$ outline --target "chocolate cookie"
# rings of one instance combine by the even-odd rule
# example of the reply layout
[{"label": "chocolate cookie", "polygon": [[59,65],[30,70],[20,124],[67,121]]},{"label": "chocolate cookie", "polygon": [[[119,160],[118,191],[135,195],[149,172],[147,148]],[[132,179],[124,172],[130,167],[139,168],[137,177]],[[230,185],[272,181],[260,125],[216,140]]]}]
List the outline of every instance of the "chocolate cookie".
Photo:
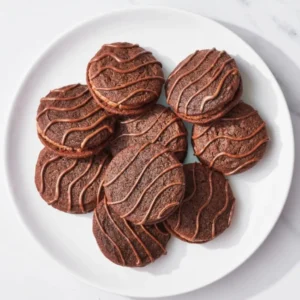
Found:
[{"label": "chocolate cookie", "polygon": [[239,102],[242,91],[242,84],[240,74],[237,66],[234,60],[224,51],[213,50],[198,50],[181,62],[169,76],[165,86],[167,101],[177,115],[189,122],[203,124],[213,121],[223,116]]},{"label": "chocolate cookie", "polygon": [[195,155],[204,163],[210,167],[215,169],[221,172],[225,175],[230,175],[242,172],[255,165],[263,156],[265,152],[267,144],[269,140],[265,124],[257,112],[251,106],[241,102],[223,118],[207,126],[194,125],[192,139]]},{"label": "chocolate cookie", "polygon": [[103,202],[102,200],[94,211],[93,224],[93,232],[99,247],[103,254],[110,260],[116,264],[123,266],[134,267],[142,267],[152,262],[158,258],[163,254],[166,254],[166,245],[169,240],[170,236],[168,232],[166,232],[162,224],[158,224],[147,226],[132,224],[126,220],[121,218],[111,210],[106,204],[106,198]]},{"label": "chocolate cookie", "polygon": [[164,225],[169,232],[175,236],[185,241],[192,243],[203,243],[211,240],[228,228],[231,222],[235,204],[235,200],[228,182],[221,173],[211,170],[205,166],[198,163],[184,165],[184,170],[186,178],[186,187],[185,198],[177,211],[164,221]]},{"label": "chocolate cookie", "polygon": [[105,171],[111,158],[105,153],[87,158],[71,158],[60,156],[46,148],[44,148],[40,153],[36,164],[35,179],[36,186],[41,196],[47,203],[55,208],[65,212],[78,214],[92,211],[100,200],[104,195],[104,191],[102,187],[102,183]]},{"label": "chocolate cookie", "polygon": [[114,140],[110,144],[110,148],[113,155],[114,156],[126,147],[138,144],[142,145],[148,142],[155,143],[160,143],[171,150],[181,162],[184,160],[187,150],[187,132],[181,119],[174,114],[170,109],[161,105],[157,104],[149,111],[137,117],[129,118],[131,117],[124,117],[120,119],[119,126],[116,132]]},{"label": "chocolate cookie", "polygon": [[159,98],[164,81],[161,63],[157,61],[151,52],[145,50],[136,44],[124,43],[113,43],[104,45],[90,61],[87,68],[87,83],[91,92],[100,105],[106,110],[115,114],[128,115],[136,115],[149,110],[149,107],[153,105]]},{"label": "chocolate cookie", "polygon": [[185,181],[183,168],[172,152],[160,144],[153,144],[149,143],[142,146],[138,145],[126,148],[117,154],[112,160],[107,170],[103,184],[108,205],[120,216],[136,224],[153,224],[161,221],[170,215],[179,205],[184,196],[185,186]]},{"label": "chocolate cookie", "polygon": [[37,128],[39,137],[43,144],[52,150],[63,156],[80,157],[86,157],[100,152],[106,144],[114,131],[115,120],[113,116],[105,112],[92,97],[86,85],[74,84],[58,89],[53,90],[45,97],[40,100],[37,117]]}]

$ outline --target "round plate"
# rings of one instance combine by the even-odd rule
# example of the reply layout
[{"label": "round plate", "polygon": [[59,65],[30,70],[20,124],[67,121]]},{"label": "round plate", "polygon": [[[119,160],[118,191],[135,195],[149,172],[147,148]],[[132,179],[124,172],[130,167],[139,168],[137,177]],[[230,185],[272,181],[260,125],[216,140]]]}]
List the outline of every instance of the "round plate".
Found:
[{"label": "round plate", "polygon": [[[16,96],[10,119],[6,143],[8,180],[18,212],[25,224],[44,249],[71,272],[89,284],[107,291],[125,295],[141,297],[154,297],[175,295],[200,288],[221,278],[239,266],[259,247],[271,230],[279,216],[285,202],[292,177],[294,157],[293,135],[290,117],[284,97],[274,77],[262,59],[242,40],[233,33],[216,22],[194,14],[166,8],[144,8],[116,12],[99,17],[81,25],[66,33],[53,43],[35,64],[25,78]],[[263,160],[250,170],[240,175],[231,176],[230,181],[237,200],[237,207],[232,226],[223,234],[211,242],[201,245],[184,243],[173,237],[168,246],[168,254],[145,268],[126,268],[115,265],[106,259],[98,249],[92,233],[91,214],[81,216],[65,214],[47,206],[36,190],[34,183],[34,175],[37,156],[42,146],[37,137],[35,120],[39,99],[52,89],[73,83],[85,82],[86,65],[102,44],[116,41],[126,41],[137,43],[150,50],[163,63],[166,76],[184,58],[197,49],[210,48],[224,49],[234,56],[240,68],[244,85],[244,100],[255,107],[266,121],[271,138],[269,148]],[[189,152],[186,162],[196,161],[190,144]],[[165,98],[162,94],[160,101],[165,104]]]}]

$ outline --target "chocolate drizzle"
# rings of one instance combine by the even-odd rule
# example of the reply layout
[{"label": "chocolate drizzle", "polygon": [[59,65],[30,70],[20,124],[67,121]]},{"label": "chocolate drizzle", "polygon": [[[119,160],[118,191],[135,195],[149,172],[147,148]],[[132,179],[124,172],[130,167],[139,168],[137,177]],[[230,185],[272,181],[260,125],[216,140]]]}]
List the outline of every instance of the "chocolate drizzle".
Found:
[{"label": "chocolate drizzle", "polygon": [[111,44],[104,44],[103,47],[116,48],[126,49],[127,48],[132,48],[139,47],[139,45],[137,44],[130,44],[118,43],[115,43]]},{"label": "chocolate drizzle", "polygon": [[163,171],[151,181],[149,185],[145,188],[139,197],[137,201],[133,207],[133,208],[129,210],[126,214],[125,214],[120,217],[124,218],[128,216],[132,213],[134,212],[134,211],[138,206],[141,202],[143,198],[146,193],[153,185],[159,179],[165,174],[170,171],[176,168],[179,168],[183,166],[180,164],[176,164],[172,166]]},{"label": "chocolate drizzle", "polygon": [[[120,125],[116,133],[115,138],[110,144],[110,148],[112,152],[113,156],[130,145],[137,144],[143,144],[146,142],[151,141],[151,143],[160,143],[169,148],[173,152],[178,151],[177,158],[182,162],[184,159],[187,148],[187,139],[186,141],[187,132],[182,121],[168,108],[156,104],[151,111],[143,114],[144,115],[133,118],[127,119],[120,122]],[[179,151],[179,150],[184,149],[184,151]]]},{"label": "chocolate drizzle", "polygon": [[[124,160],[128,161],[119,173],[110,175],[111,171],[110,168],[117,169],[122,168],[112,163],[106,174],[109,176],[104,181],[105,192],[108,198],[107,204],[111,206],[121,217],[131,221],[138,225],[154,223],[153,219],[158,221],[164,218],[167,213],[173,211],[180,203],[182,199],[179,195],[183,195],[183,188],[177,188],[185,185],[182,174],[177,178],[174,174],[181,173],[182,164],[176,163],[176,159],[169,155],[170,150],[159,145],[153,144],[146,144],[141,147],[135,146],[136,150],[132,149],[132,154],[128,152],[128,157]],[[125,172],[132,164],[133,167],[127,171],[131,174],[134,169],[134,175],[131,175],[132,179],[127,182],[127,187],[122,190],[121,194],[116,192],[114,187],[119,185],[117,181],[122,175],[126,176]],[[139,159],[143,160],[143,165],[137,168],[139,161],[135,162],[139,156],[147,147],[151,147],[146,153],[153,152],[146,160],[144,155]],[[152,176],[150,183],[144,181],[147,176]],[[153,195],[154,184],[158,184],[158,188]],[[119,159],[115,156],[116,162],[117,165]],[[156,162],[158,158],[162,159],[158,162]],[[176,193],[173,199],[172,197],[173,193]],[[128,202],[125,206],[124,202]],[[163,165],[159,166],[160,162]],[[170,174],[171,171],[176,171],[174,172]]]},{"label": "chocolate drizzle", "polygon": [[83,187],[80,193],[79,198],[79,205],[83,214],[85,211],[83,202],[83,198],[84,194],[88,188],[92,185],[101,173],[102,167],[103,169],[104,164],[108,157],[108,155],[106,155],[101,163],[100,163],[97,171],[93,178]]},{"label": "chocolate drizzle", "polygon": [[155,59],[150,51],[144,50],[137,45],[120,43],[118,44],[104,45],[102,48],[90,62],[87,71],[87,82],[94,95],[96,100],[107,109],[113,113],[120,114],[122,109],[122,115],[127,110],[129,115],[133,115],[145,112],[141,109],[148,104],[157,100],[159,97],[162,85],[165,81],[163,75],[162,69],[162,64]]},{"label": "chocolate drizzle", "polygon": [[124,168],[118,173],[117,174],[114,178],[109,181],[103,184],[105,185],[102,186],[106,187],[110,185],[116,181],[126,170],[132,163],[136,158],[144,149],[150,145],[150,143],[148,143],[144,145],[139,149],[128,163],[129,164],[126,164]]},{"label": "chocolate drizzle", "polygon": [[125,74],[133,72],[141,68],[149,65],[156,64],[160,65],[162,68],[162,64],[159,62],[155,60],[153,60],[139,65],[135,67],[128,69],[125,70],[117,68],[110,66],[103,67],[98,70],[94,75],[90,77],[90,80],[92,80],[99,76],[103,71],[108,70],[112,70],[116,72],[121,74]]},{"label": "chocolate drizzle", "polygon": [[252,138],[257,134],[263,129],[265,128],[265,123],[263,122],[259,127],[250,134],[246,136],[242,137],[234,137],[225,135],[221,135],[214,138],[209,141],[199,152],[195,153],[196,156],[200,155],[208,148],[210,144],[219,139],[227,139],[233,141],[242,141],[247,140]]},{"label": "chocolate drizzle", "polygon": [[[164,187],[156,194],[151,203],[142,221],[141,221],[136,224],[143,224],[146,222],[147,222],[149,215],[151,212],[158,198],[167,190],[171,187],[179,185],[183,186],[186,185],[181,182],[174,182],[176,183],[171,183]],[[171,204],[167,204],[161,211],[165,211],[169,206]],[[160,218],[162,217],[160,212],[158,215],[159,219]],[[177,203],[177,207],[179,205],[178,201]],[[172,206],[174,206],[174,203],[172,203]]]},{"label": "chocolate drizzle", "polygon": [[[167,103],[169,103],[172,93],[179,81],[196,70],[199,66],[203,63],[210,53],[211,53],[216,49],[211,49],[213,50],[208,51],[203,58],[195,67],[179,76],[175,81],[171,87],[167,98]],[[175,73],[182,69],[180,68]],[[185,63],[182,67],[186,65]],[[173,75],[174,77],[174,74]]]},{"label": "chocolate drizzle", "polygon": [[184,198],[180,207],[179,208],[177,223],[176,224],[174,230],[177,230],[179,228],[181,220],[181,209],[185,202],[186,202],[192,199],[194,196],[196,192],[197,188],[197,184],[195,171],[196,167],[196,163],[194,163],[193,166],[193,192],[188,196]]},{"label": "chocolate drizzle", "polygon": [[[65,158],[61,156],[55,156],[53,152],[51,152],[45,148],[42,151],[39,158],[42,162],[42,165],[37,164],[36,175],[36,183],[40,193],[47,203],[52,205],[55,204],[55,207],[69,213],[84,213],[93,209],[100,200],[103,195],[103,192],[101,192],[104,172],[109,162],[107,153],[100,156],[94,156],[84,159]],[[88,196],[84,195],[92,185],[96,188],[90,191],[93,193]],[[74,201],[73,196],[79,199]],[[62,184],[63,177],[65,179]],[[75,186],[76,186],[76,190],[74,191]]]},{"label": "chocolate drizzle", "polygon": [[[106,113],[96,102],[90,94],[86,86],[78,84],[51,91],[49,96],[42,98],[40,104],[37,116],[37,125],[38,133],[42,142],[55,151],[65,153],[66,156],[76,151],[79,156],[83,157],[96,154],[112,133],[113,133],[115,120],[112,115]],[[94,136],[99,137],[97,142],[94,138],[92,144],[88,144]],[[73,105],[69,106],[67,101],[75,101]],[[69,137],[70,133],[73,135]]]},{"label": "chocolate drizzle", "polygon": [[146,77],[135,80],[118,86],[112,87],[100,87],[96,88],[97,90],[106,91],[113,91],[126,88],[140,82],[150,80],[160,80],[164,82],[164,78],[160,76],[148,76],[150,77]]},{"label": "chocolate drizzle", "polygon": [[39,191],[41,193],[45,192],[44,191],[45,184],[44,181],[44,173],[46,168],[50,163],[55,161],[61,158],[59,157],[61,156],[54,156],[56,157],[49,158],[44,164],[41,169],[40,178],[41,176],[41,181],[40,181],[41,183]]},{"label": "chocolate drizzle", "polygon": [[73,119],[57,119],[50,121],[46,127],[44,128],[43,133],[44,134],[46,134],[47,131],[53,124],[58,123],[74,123],[82,121],[90,117],[101,110],[99,107],[94,110],[90,112],[86,115],[79,118]]},{"label": "chocolate drizzle", "polygon": [[213,219],[212,226],[212,234],[211,232],[212,238],[214,238],[216,234],[216,230],[215,228],[217,220],[226,210],[229,202],[229,196],[228,187],[229,185],[227,179],[225,185],[225,190],[226,196],[224,205],[222,209],[218,211]]},{"label": "chocolate drizzle", "polygon": [[70,107],[64,107],[62,108],[53,106],[49,106],[47,107],[38,114],[36,120],[42,115],[46,112],[50,110],[59,111],[64,111],[64,112],[68,111],[72,111],[82,107],[86,105],[92,98],[92,97],[93,96],[89,97],[83,102],[77,105]]},{"label": "chocolate drizzle", "polygon": [[[151,226],[147,226],[131,224],[126,220],[121,218],[112,211],[111,212],[105,198],[100,203],[95,210],[94,215],[93,229],[95,237],[102,252],[112,261],[123,266],[140,267],[152,262],[166,252],[165,246],[171,236],[166,232],[162,232],[157,225]],[[113,246],[116,251],[111,251],[109,244]]]},{"label": "chocolate drizzle", "polygon": [[226,152],[221,152],[217,154],[211,162],[209,166],[210,168],[213,167],[213,166],[218,158],[222,156],[226,156],[232,158],[242,158],[248,156],[253,153],[261,146],[269,141],[269,138],[265,138],[257,143],[251,150],[245,153],[236,155],[235,154],[231,154]]},{"label": "chocolate drizzle", "polygon": [[[218,52],[215,48],[208,50],[203,54],[199,53],[203,51],[197,51],[189,57],[171,73],[167,81],[167,102],[171,105],[176,113],[184,114],[186,118],[190,117],[204,120],[208,116],[202,117],[202,115],[211,111],[215,114],[214,108],[207,108],[207,112],[205,112],[205,106],[209,101],[220,99],[221,91],[225,90],[229,91],[238,88],[237,81],[239,79],[232,81],[233,76],[240,76],[238,70],[235,66],[234,60],[228,56],[225,51]],[[189,106],[194,99],[199,95],[197,104],[193,109],[193,113],[189,111]],[[210,88],[217,81],[217,85],[215,91],[210,95],[205,95],[205,90],[215,88],[214,86]],[[232,99],[228,96],[228,100],[221,100],[228,104]],[[211,59],[214,59],[212,63],[206,67],[206,66]],[[198,54],[202,55],[201,59],[197,60]],[[224,68],[230,63],[229,70]],[[191,81],[186,78],[191,76]],[[192,92],[193,95],[185,96]],[[180,103],[183,107],[181,112]],[[225,73],[220,79],[218,78],[224,73]],[[172,85],[169,82],[173,79]],[[219,67],[218,64],[222,64]]]},{"label": "chocolate drizzle", "polygon": [[104,206],[107,214],[110,220],[113,225],[126,241],[131,249],[133,253],[136,258],[136,264],[137,266],[141,264],[141,260],[137,252],[132,243],[129,239],[123,232],[114,220],[111,215],[109,209],[106,204],[106,199],[104,199]]},{"label": "chocolate drizzle", "polygon": [[[235,201],[228,182],[222,174],[209,169],[205,166],[198,163],[186,165],[184,168],[187,179],[187,188],[185,198],[181,204],[179,209],[164,222],[164,224],[168,231],[183,240],[193,243],[204,243],[214,238],[225,230],[230,224]],[[192,179],[189,174],[191,171],[193,174]]]},{"label": "chocolate drizzle", "polygon": [[[88,89],[87,87],[86,89],[82,91],[82,92],[75,96],[69,97],[45,97],[41,98],[40,102],[41,101],[70,101],[78,99],[83,96],[90,91]],[[72,88],[78,87],[78,85],[77,85]]]},{"label": "chocolate drizzle", "polygon": [[68,212],[71,212],[72,204],[72,188],[76,183],[77,182],[86,175],[89,170],[91,169],[93,161],[93,158],[90,158],[89,165],[88,163],[87,167],[84,172],[77,177],[69,184],[68,189]]},{"label": "chocolate drizzle", "polygon": [[97,56],[91,60],[91,63],[97,62],[101,60],[106,57],[110,57],[117,61],[117,62],[122,63],[126,63],[131,62],[137,58],[143,55],[148,54],[153,54],[149,51],[141,51],[130,58],[128,59],[122,59],[112,53],[106,52],[108,53],[102,53],[101,55]]},{"label": "chocolate drizzle", "polygon": [[118,201],[112,202],[108,202],[108,204],[115,205],[115,204],[119,204],[124,202],[129,198],[131,194],[134,190],[144,174],[149,167],[157,158],[161,156],[165,153],[169,152],[169,150],[168,149],[164,149],[163,151],[159,153],[149,160],[147,164],[144,167],[134,183],[127,195],[122,199]]},{"label": "chocolate drizzle", "polygon": [[121,250],[117,245],[106,232],[102,226],[101,224],[96,210],[94,215],[99,228],[106,238],[107,238],[117,251],[121,260],[121,265],[125,266],[125,261]]},{"label": "chocolate drizzle", "polygon": [[193,241],[196,241],[196,238],[200,229],[200,217],[203,210],[208,206],[211,201],[213,193],[213,188],[212,177],[213,173],[211,170],[209,173],[209,184],[210,190],[209,195],[206,202],[199,208],[196,219],[196,225],[195,232],[192,238]]},{"label": "chocolate drizzle", "polygon": [[[122,137],[129,136],[139,136],[143,135],[149,131],[157,122],[168,109],[167,107],[163,109],[161,112],[152,123],[150,126],[141,132],[137,133],[122,134],[116,137],[113,141],[114,141]],[[135,119],[133,120],[135,121],[129,120],[132,122],[133,122],[140,119],[139,117]]]},{"label": "chocolate drizzle", "polygon": [[269,140],[266,129],[266,125],[255,110],[245,103],[240,103],[225,117],[206,127],[204,126],[194,125],[192,138],[194,146],[195,155],[203,162],[211,168],[215,168],[225,175],[231,175],[246,170],[260,160],[264,152],[265,145]]},{"label": "chocolate drizzle", "polygon": [[[77,158],[75,161],[58,176],[55,188],[55,196],[53,200],[48,201],[48,204],[52,204],[57,201],[58,201],[60,194],[60,184],[61,180],[65,174],[66,174],[73,169],[74,169],[78,162]],[[44,180],[43,177],[42,180]]]}]

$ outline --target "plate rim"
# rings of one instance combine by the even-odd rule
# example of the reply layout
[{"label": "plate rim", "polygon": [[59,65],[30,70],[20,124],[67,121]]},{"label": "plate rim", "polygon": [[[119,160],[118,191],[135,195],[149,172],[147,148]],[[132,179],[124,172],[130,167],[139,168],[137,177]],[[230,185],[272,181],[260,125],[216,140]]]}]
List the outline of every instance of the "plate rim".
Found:
[{"label": "plate rim", "polygon": [[[17,87],[16,91],[12,97],[12,104],[9,109],[7,121],[5,126],[4,151],[4,166],[6,178],[5,179],[8,189],[9,195],[12,199],[11,202],[18,219],[37,245],[53,260],[70,274],[82,282],[86,283],[89,286],[111,293],[124,296],[146,298],[167,297],[185,294],[202,288],[218,281],[237,269],[247,261],[261,246],[270,234],[277,222],[281,214],[288,197],[292,182],[294,172],[295,158],[295,143],[294,132],[292,124],[291,116],[285,96],[275,76],[267,64],[259,54],[243,39],[233,31],[214,19],[182,9],[153,5],[144,5],[139,7],[132,7],[112,10],[88,19],[78,22],[74,25],[69,27],[56,37],[44,47],[36,59],[31,62],[31,66],[23,74]],[[183,14],[195,18],[205,19],[206,22],[211,23],[225,31],[230,32],[234,37],[242,42],[244,46],[249,48],[253,53],[264,65],[272,80],[273,87],[276,93],[283,101],[288,117],[285,124],[290,132],[291,145],[290,149],[290,170],[288,177],[284,199],[276,217],[274,217],[274,221],[264,236],[250,252],[246,256],[242,261],[237,263],[232,269],[220,275],[216,276],[215,280],[204,285],[190,288],[186,288],[179,292],[174,293],[170,292],[166,293],[157,292],[151,295],[142,295],[131,291],[119,289],[116,291],[112,289],[97,285],[71,270],[46,248],[39,240],[36,235],[27,224],[18,206],[12,184],[12,178],[9,166],[9,141],[10,125],[13,121],[13,112],[17,104],[17,99],[19,98],[28,78],[32,75],[40,63],[56,45],[66,37],[70,33],[98,20],[105,18],[113,17],[124,14],[142,11],[152,11],[150,10],[168,13],[174,13]]]}]

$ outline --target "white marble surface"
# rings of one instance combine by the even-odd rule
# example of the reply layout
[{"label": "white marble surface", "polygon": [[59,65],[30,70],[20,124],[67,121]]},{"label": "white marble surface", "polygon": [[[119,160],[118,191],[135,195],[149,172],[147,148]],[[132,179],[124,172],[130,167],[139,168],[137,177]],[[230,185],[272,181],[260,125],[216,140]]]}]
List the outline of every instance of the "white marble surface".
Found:
[{"label": "white marble surface", "polygon": [[[42,51],[57,35],[81,21],[108,11],[140,5],[160,5],[181,8],[213,18],[238,34],[258,52],[270,67],[281,86],[286,97],[292,116],[296,141],[296,163],[292,187],[283,213],[271,234],[259,250],[241,267],[223,279],[207,287],[186,295],[172,298],[176,300],[217,299],[229,300],[252,299],[259,300],[300,299],[300,204],[299,197],[300,161],[297,156],[300,150],[300,83],[300,0],[230,0],[224,1],[212,0],[208,1],[178,0],[77,0],[69,1],[49,0],[45,1],[35,0],[22,1],[0,0],[0,34],[1,38],[0,55],[1,108],[0,113],[1,135],[4,139],[4,130],[13,96],[24,74]],[[1,299],[25,299],[36,300],[58,299],[71,300],[84,299],[119,300],[128,298],[109,294],[90,287],[78,281],[56,263],[37,245],[18,221],[11,207],[9,196],[3,179],[1,177],[2,206],[0,212],[0,295]],[[1,163],[0,176],[4,176],[2,158]]]}]

